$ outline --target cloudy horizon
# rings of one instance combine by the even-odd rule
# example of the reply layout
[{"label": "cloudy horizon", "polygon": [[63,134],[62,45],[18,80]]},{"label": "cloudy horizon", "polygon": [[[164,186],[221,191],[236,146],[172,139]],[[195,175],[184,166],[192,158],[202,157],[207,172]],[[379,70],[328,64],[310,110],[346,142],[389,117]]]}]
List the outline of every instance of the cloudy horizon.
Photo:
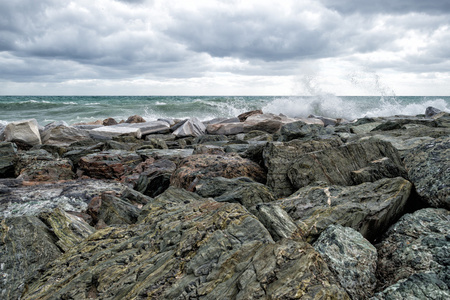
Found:
[{"label": "cloudy horizon", "polygon": [[39,0],[0,0],[0,95],[311,95],[321,93],[340,95],[393,95],[450,96],[450,4],[449,0],[417,1],[402,0],[394,1],[331,0],[311,1],[278,1],[198,0],[194,1],[152,0]]}]

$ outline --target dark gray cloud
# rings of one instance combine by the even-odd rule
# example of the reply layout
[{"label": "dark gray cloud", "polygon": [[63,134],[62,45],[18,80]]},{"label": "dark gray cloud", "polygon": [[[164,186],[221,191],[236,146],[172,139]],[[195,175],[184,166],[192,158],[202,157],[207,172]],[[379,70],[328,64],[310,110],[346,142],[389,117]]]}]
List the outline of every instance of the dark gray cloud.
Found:
[{"label": "dark gray cloud", "polygon": [[448,72],[450,47],[450,1],[444,1],[346,1],[342,0],[302,1],[219,1],[186,2],[155,0],[39,0],[0,1],[0,80],[20,82],[59,82],[81,79],[112,79],[147,78],[164,81],[172,79],[205,77],[212,73],[252,76],[287,76],[297,74],[304,62],[313,65],[323,59],[357,65],[362,65],[373,70],[394,70],[398,72]]},{"label": "dark gray cloud", "polygon": [[400,0],[324,0],[320,0],[324,5],[331,9],[335,9],[341,13],[349,14],[350,13],[375,14],[379,13],[394,14],[401,14],[415,12],[419,13],[438,14],[446,14],[450,13],[450,2],[447,0],[426,0],[422,1]]}]

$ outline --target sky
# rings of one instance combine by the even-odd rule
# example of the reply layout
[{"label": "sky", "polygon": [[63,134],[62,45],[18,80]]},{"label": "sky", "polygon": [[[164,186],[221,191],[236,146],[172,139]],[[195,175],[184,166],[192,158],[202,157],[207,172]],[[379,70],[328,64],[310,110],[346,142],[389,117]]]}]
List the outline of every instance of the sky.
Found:
[{"label": "sky", "polygon": [[338,95],[399,95],[450,96],[450,0],[276,0],[89,0],[0,0],[0,95],[309,95],[323,93]]}]

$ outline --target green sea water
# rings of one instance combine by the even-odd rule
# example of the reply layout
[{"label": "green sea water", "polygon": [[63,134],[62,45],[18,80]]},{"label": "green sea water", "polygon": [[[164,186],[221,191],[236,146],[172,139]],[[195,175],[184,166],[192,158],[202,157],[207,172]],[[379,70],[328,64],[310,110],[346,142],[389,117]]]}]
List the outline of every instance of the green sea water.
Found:
[{"label": "green sea water", "polygon": [[183,119],[191,117],[196,117],[203,121],[220,117],[228,118],[235,117],[244,112],[256,109],[261,109],[266,113],[282,114],[292,117],[306,117],[312,114],[330,117],[339,117],[351,120],[362,117],[369,116],[414,115],[423,114],[429,105],[445,111],[450,111],[450,97],[429,97],[422,96],[406,97],[402,96],[390,97],[371,96],[357,97],[326,95],[318,96],[226,96],[0,96],[0,124],[27,119],[36,119],[41,126],[54,121],[64,121],[69,124],[101,120],[111,117],[119,121],[134,115],[139,115],[150,121],[165,118]]}]

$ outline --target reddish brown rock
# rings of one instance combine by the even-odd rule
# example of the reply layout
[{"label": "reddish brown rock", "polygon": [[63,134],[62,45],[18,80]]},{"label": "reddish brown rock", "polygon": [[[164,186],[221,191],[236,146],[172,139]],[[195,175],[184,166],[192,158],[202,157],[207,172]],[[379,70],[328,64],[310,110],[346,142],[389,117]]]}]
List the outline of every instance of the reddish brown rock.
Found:
[{"label": "reddish brown rock", "polygon": [[79,161],[79,169],[83,171],[83,175],[93,178],[104,179],[119,179],[124,175],[129,173],[142,161],[141,157],[134,152],[131,152],[119,150],[110,150],[92,154],[82,157]]},{"label": "reddish brown rock", "polygon": [[113,118],[108,118],[104,120],[103,121],[103,125],[106,126],[116,125],[119,123]]},{"label": "reddish brown rock", "polygon": [[220,155],[206,154],[196,154],[198,155],[193,155],[181,161],[178,167],[171,177],[171,185],[189,190],[193,190],[193,189],[200,178],[222,177],[229,178],[241,177],[244,176],[249,177],[258,182],[265,183],[266,179],[266,175],[262,167],[250,160],[241,157],[235,154]]},{"label": "reddish brown rock", "polygon": [[262,110],[254,110],[252,111],[246,112],[239,115],[238,118],[241,121],[239,122],[244,122],[247,118],[253,115],[262,114],[263,114]]},{"label": "reddish brown rock", "polygon": [[130,116],[125,122],[126,123],[142,123],[146,122],[141,116],[137,115],[132,115],[134,116]]}]

